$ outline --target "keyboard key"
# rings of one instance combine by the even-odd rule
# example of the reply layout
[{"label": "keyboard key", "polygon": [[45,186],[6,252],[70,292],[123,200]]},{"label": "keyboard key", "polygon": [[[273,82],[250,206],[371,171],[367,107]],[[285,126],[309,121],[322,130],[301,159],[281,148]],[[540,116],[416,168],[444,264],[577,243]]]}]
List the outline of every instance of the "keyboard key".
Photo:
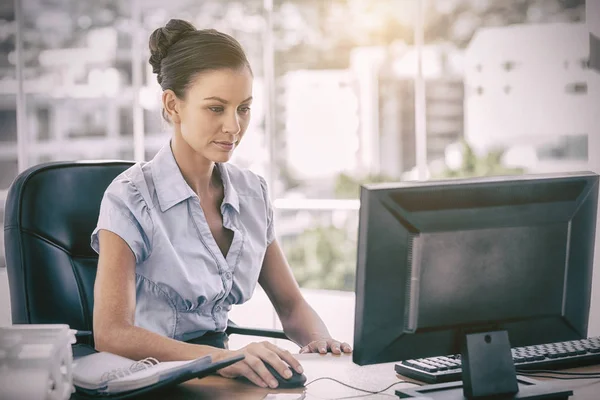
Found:
[{"label": "keyboard key", "polygon": [[593,348],[588,351],[591,353],[600,353],[600,348]]},{"label": "keyboard key", "polygon": [[438,369],[425,363],[416,361],[412,363],[415,368],[421,369],[428,372],[436,372]]}]

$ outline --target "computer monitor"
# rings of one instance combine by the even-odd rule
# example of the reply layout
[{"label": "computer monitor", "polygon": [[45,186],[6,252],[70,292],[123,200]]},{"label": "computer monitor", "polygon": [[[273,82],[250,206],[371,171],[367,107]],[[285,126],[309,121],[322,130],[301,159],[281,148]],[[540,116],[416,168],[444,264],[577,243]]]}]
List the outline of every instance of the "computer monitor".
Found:
[{"label": "computer monitor", "polygon": [[353,361],[361,365],[461,353],[461,344],[466,332],[505,330],[513,347],[587,338],[598,194],[598,176],[593,173],[569,173],[557,175],[532,175],[366,185],[362,185],[358,241],[354,343]]}]

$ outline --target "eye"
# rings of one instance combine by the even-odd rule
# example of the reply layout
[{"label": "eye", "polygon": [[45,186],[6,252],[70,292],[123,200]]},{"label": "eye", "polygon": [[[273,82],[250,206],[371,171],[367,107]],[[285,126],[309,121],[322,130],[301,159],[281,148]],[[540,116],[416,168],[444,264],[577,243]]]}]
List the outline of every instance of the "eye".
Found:
[{"label": "eye", "polygon": [[222,113],[223,111],[223,107],[216,106],[214,107],[209,107],[209,109],[213,112],[218,113]]},{"label": "eye", "polygon": [[238,109],[239,112],[245,114],[249,113],[250,111],[250,106],[240,106]]}]

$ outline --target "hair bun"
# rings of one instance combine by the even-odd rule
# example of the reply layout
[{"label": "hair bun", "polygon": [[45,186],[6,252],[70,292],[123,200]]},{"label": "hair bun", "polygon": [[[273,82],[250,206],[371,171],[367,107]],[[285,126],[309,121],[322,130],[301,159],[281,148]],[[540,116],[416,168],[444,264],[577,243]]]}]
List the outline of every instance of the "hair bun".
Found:
[{"label": "hair bun", "polygon": [[178,19],[172,19],[163,27],[155,30],[150,37],[149,42],[149,46],[151,55],[149,61],[153,69],[153,73],[157,73],[160,84],[161,61],[167,56],[169,48],[179,40],[184,35],[191,32],[195,32],[196,28],[190,23],[186,21]]}]

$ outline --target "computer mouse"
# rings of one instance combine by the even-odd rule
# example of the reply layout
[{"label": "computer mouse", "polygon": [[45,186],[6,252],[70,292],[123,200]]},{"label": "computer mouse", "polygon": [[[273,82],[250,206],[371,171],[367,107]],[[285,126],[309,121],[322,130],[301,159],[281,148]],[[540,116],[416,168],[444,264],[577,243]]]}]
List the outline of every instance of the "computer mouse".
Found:
[{"label": "computer mouse", "polygon": [[279,384],[277,388],[285,389],[303,387],[307,380],[306,376],[297,372],[292,368],[290,368],[293,376],[287,379],[279,374],[270,364],[266,363],[265,362],[265,366],[278,382]]},{"label": "computer mouse", "polygon": [[[269,364],[265,362],[265,366],[278,382],[277,389],[291,389],[296,388],[303,387],[307,379],[305,375],[298,372],[291,368],[290,369],[292,372],[292,378],[287,379],[282,376]],[[253,383],[245,377],[238,378],[248,383]]]}]

